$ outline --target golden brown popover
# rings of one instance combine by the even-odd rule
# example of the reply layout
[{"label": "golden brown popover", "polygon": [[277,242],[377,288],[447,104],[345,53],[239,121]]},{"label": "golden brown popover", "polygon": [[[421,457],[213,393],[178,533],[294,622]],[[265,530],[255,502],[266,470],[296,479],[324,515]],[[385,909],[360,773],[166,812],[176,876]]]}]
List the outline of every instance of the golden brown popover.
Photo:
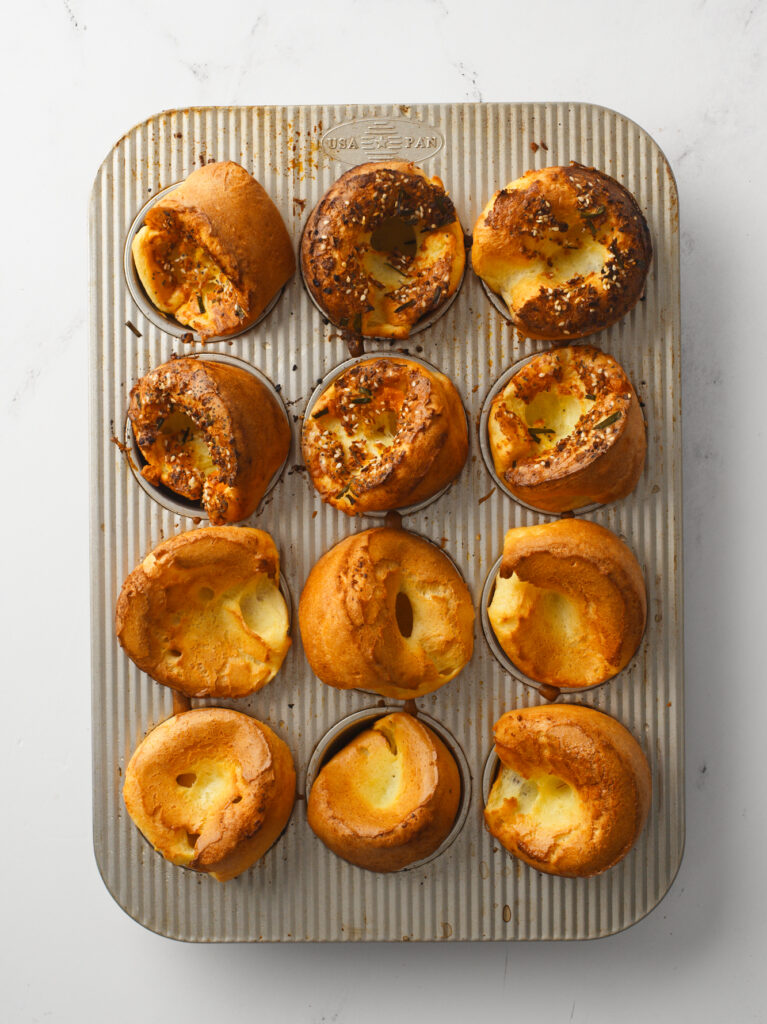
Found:
[{"label": "golden brown popover", "polygon": [[147,464],[141,468],[142,475],[151,485],[163,485],[187,499],[201,503],[212,524],[233,523],[249,517],[256,510],[274,474],[284,462],[290,447],[290,429],[283,410],[268,389],[248,370],[222,363],[188,357],[173,359],[149,372],[132,388],[128,413],[136,441]]},{"label": "golden brown popover", "polygon": [[308,411],[303,425],[302,446],[304,459],[313,483],[323,500],[350,516],[411,506],[438,493],[460,473],[468,453],[468,430],[461,399],[453,383],[440,372],[403,358],[383,356],[358,361],[337,376]]},{"label": "golden brown popover", "polygon": [[635,487],[643,469],[646,451],[646,437],[643,415],[631,383],[620,365],[610,356],[591,346],[563,347],[535,356],[522,367],[493,399],[488,422],[489,442],[496,471],[512,495],[542,510],[557,513],[578,508],[593,502],[607,503],[627,496]]},{"label": "golden brown popover", "polygon": [[137,747],[126,769],[123,795],[129,814],[138,828],[158,852],[172,863],[207,873],[222,882],[241,874],[265,854],[285,828],[294,805],[296,776],[289,747],[266,725],[246,715],[222,708],[200,708],[175,715],[152,730]]},{"label": "golden brown popover", "polygon": [[260,689],[276,676],[290,645],[288,609],[279,588],[279,555],[270,535],[252,528],[221,526],[191,530],[161,542],[125,580],[116,606],[116,632],[122,647],[139,668],[159,682],[191,697],[243,697]]},{"label": "golden brown popover", "polygon": [[144,226],[136,234],[131,247],[136,270],[150,301],[162,312],[199,334],[201,341],[242,331],[255,322],[296,269],[292,244],[281,215],[261,185],[241,166],[232,162],[209,163],[192,172],[179,186],[158,199],[146,213]]},{"label": "golden brown popover", "polygon": [[493,631],[506,654],[518,669],[539,683],[565,688],[596,686],[620,672],[634,656],[643,636],[646,620],[646,591],[641,568],[628,546],[609,530],[588,520],[565,519],[551,523],[511,529],[505,535],[503,556],[488,614]]},{"label": "golden brown popover", "polygon": [[310,214],[301,243],[302,272],[308,290],[333,324],[365,337],[405,339],[420,319],[440,308],[452,296],[460,284],[465,264],[464,236],[454,206],[438,177],[429,179],[423,170],[405,161],[366,163],[344,173]]},{"label": "golden brown popover", "polygon": [[613,866],[627,854],[641,833],[651,802],[651,776],[648,762],[637,741],[618,721],[601,712],[577,705],[552,705],[507,711],[494,726],[495,750],[502,762],[484,811],[487,827],[507,850],[541,872],[574,877],[594,876]]},{"label": "golden brown popover", "polygon": [[380,528],[368,530],[342,540],[319,559],[309,574],[299,604],[299,621],[305,653],[313,672],[324,682],[340,689],[359,688],[397,699],[410,699],[430,693],[454,678],[472,657],[474,610],[470,592],[449,559],[431,543],[401,529]]},{"label": "golden brown popover", "polygon": [[478,218],[473,233],[472,260],[474,270],[505,303],[514,326],[523,335],[535,339],[557,341],[578,338],[606,328],[627,314],[641,297],[653,253],[647,223],[633,196],[614,179],[595,169],[573,163],[566,167],[551,167],[529,171],[494,194]]},{"label": "golden brown popover", "polygon": [[359,734],[323,767],[313,785],[308,798],[307,814],[310,827],[335,854],[360,867],[379,872],[397,871],[432,854],[450,833],[457,814],[461,789],[460,776],[453,756],[433,730],[408,713],[397,712],[378,719],[370,728]]}]

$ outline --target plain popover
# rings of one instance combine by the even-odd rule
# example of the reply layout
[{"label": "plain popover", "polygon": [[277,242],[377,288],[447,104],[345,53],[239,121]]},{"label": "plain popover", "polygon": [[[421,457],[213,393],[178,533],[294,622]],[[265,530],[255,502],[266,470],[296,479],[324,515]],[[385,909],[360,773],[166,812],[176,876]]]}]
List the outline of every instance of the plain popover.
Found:
[{"label": "plain popover", "polygon": [[310,827],[335,854],[360,867],[379,872],[395,871],[431,855],[450,833],[457,814],[461,791],[460,775],[453,756],[435,732],[410,714],[397,712],[376,720],[372,726],[356,736],[321,769],[308,796],[307,815]]},{"label": "plain popover", "polygon": [[219,526],[191,530],[161,542],[124,581],[116,606],[116,632],[123,649],[139,668],[159,682],[191,697],[242,697],[257,691],[275,677],[290,646],[288,609],[279,588],[279,556],[273,540],[266,532],[244,527]]},{"label": "plain popover", "polygon": [[592,876],[611,868],[629,852],[642,830],[651,801],[651,776],[648,762],[637,741],[625,727],[606,714],[586,707],[559,704],[518,709],[505,713],[494,726],[495,748],[501,763],[484,812],[487,827],[507,850],[541,872],[567,876]]},{"label": "plain popover", "polygon": [[159,853],[173,863],[206,873],[223,882],[240,874],[262,857],[278,838],[288,822],[294,802],[296,776],[289,748],[267,725],[241,713],[222,708],[199,708],[171,717],[152,730],[137,747],[126,768],[123,795],[129,813],[135,824]]},{"label": "plain popover", "polygon": [[490,624],[504,652],[521,672],[539,683],[562,688],[583,688],[600,684],[620,672],[636,653],[644,632],[646,620],[646,591],[642,571],[631,549],[611,531],[589,520],[563,519],[552,523],[512,529],[506,533],[501,563],[488,613]]},{"label": "plain popover", "polygon": [[310,572],[299,601],[299,621],[305,654],[313,672],[324,682],[339,689],[359,688],[397,699],[414,698],[433,691],[453,679],[472,657],[474,612],[471,594],[455,568],[443,552],[427,541],[403,530],[383,527],[369,530],[343,539],[319,559]]}]

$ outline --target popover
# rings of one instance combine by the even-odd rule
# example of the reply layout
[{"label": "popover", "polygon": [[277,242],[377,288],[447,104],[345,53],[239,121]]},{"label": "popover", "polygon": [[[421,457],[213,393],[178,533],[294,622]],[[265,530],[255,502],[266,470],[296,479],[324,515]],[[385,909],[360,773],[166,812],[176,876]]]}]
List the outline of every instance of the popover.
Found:
[{"label": "popover", "polygon": [[295,258],[290,238],[280,213],[264,189],[243,167],[230,161],[202,165],[171,191],[160,197],[147,211],[144,224],[132,241],[131,249],[136,271],[150,301],[158,310],[197,333],[202,341],[242,331],[255,322],[295,271]]},{"label": "popover", "polygon": [[598,685],[620,672],[635,654],[643,636],[646,620],[646,592],[641,567],[627,545],[608,529],[590,521],[565,518],[552,523],[511,529],[505,535],[503,555],[488,613],[491,626],[503,650],[519,670],[538,683],[564,688],[584,688]]},{"label": "popover", "polygon": [[643,416],[636,394],[622,367],[610,356],[591,346],[562,347],[535,356],[523,366],[493,399],[488,420],[489,441],[496,472],[512,495],[542,510],[557,513],[576,509],[593,502],[604,503],[623,498],[633,491],[641,475],[646,455],[646,436]]},{"label": "popover", "polygon": [[433,730],[408,713],[397,712],[378,719],[370,728],[359,734],[323,766],[308,796],[307,814],[309,826],[330,850],[347,861],[372,871],[385,872],[397,871],[432,854],[448,836],[456,819],[461,793],[460,775],[454,757]]},{"label": "popover", "polygon": [[222,708],[200,708],[175,715],[152,730],[137,747],[126,769],[123,796],[131,818],[156,851],[172,863],[206,873],[222,883],[242,873],[264,855],[286,827],[294,804],[296,775],[289,747],[266,725],[244,714]]},{"label": "popover", "polygon": [[163,485],[189,501],[200,502],[212,525],[243,520],[255,512],[270,482],[286,458],[290,447],[290,429],[283,409],[263,383],[245,369],[223,363],[187,357],[167,361],[141,378],[131,391],[128,415],[136,441],[146,463],[140,473],[151,485]]},{"label": "popover", "polygon": [[369,530],[343,539],[319,559],[310,572],[299,601],[299,621],[305,654],[313,672],[324,682],[339,689],[359,688],[397,699],[410,699],[432,692],[455,677],[472,656],[474,611],[471,595],[456,569],[442,551],[427,541],[403,530],[383,527]]},{"label": "popover", "polygon": [[116,606],[116,635],[129,658],[155,680],[191,697],[239,698],[256,692],[274,678],[290,646],[288,609],[279,588],[279,556],[273,540],[266,532],[250,528],[222,526],[191,530],[161,542],[124,581]]},{"label": "popover", "polygon": [[301,245],[301,259],[304,282],[316,302],[333,324],[363,337],[405,339],[420,319],[442,307],[457,289],[463,276],[465,261],[464,235],[454,207],[439,178],[430,178],[416,165],[402,160],[362,164],[346,172],[333,185],[312,212],[305,227]]},{"label": "popover", "polygon": [[594,876],[612,867],[630,851],[644,826],[651,800],[651,772],[646,758],[634,736],[618,722],[602,712],[576,705],[550,705],[507,711],[495,725],[495,751],[502,762],[484,812],[487,827],[505,848],[538,871],[572,877]]},{"label": "popover", "polygon": [[652,257],[652,247],[647,223],[634,197],[618,181],[595,169],[572,163],[566,167],[551,167],[529,171],[492,196],[473,227],[472,268],[491,290],[502,297],[516,330],[528,338],[557,341],[579,338],[608,327],[626,315],[641,298]]},{"label": "popover", "polygon": [[449,378],[438,371],[407,359],[384,356],[361,360],[341,372],[323,392],[305,416],[302,438],[303,457],[313,484],[325,502],[352,516],[414,505],[437,494],[460,473],[468,453],[468,432],[466,418],[459,394]]}]

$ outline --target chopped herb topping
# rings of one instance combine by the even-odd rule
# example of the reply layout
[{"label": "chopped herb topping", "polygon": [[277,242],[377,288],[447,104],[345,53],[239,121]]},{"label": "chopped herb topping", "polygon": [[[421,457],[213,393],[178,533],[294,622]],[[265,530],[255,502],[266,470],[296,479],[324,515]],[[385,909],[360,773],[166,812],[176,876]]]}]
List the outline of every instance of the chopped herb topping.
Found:
[{"label": "chopped herb topping", "polygon": [[312,414],[312,418],[319,418],[329,413],[329,408],[324,408]]},{"label": "chopped herb topping", "polygon": [[595,401],[597,397],[593,394],[588,393],[584,395],[587,400]]},{"label": "chopped herb topping", "polygon": [[541,428],[529,427],[528,431],[536,443],[540,443],[541,439],[539,435],[552,435],[556,432],[553,429],[542,427]]},{"label": "chopped herb topping", "polygon": [[198,294],[197,298],[198,306],[200,313],[205,313],[205,307],[203,298],[202,294]]}]

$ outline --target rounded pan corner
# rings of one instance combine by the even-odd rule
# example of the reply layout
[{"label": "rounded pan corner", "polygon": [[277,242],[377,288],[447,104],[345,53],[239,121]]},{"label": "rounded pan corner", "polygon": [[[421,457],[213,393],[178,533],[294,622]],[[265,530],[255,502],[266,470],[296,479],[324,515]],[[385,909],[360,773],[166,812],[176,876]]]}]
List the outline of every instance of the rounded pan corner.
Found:
[{"label": "rounded pan corner", "polygon": [[663,149],[656,140],[645,128],[632,118],[613,108],[602,104],[584,102],[577,105],[600,111],[623,120],[632,126],[645,137],[649,144],[657,150],[668,173],[675,202],[678,207],[679,196],[676,178],[669,159]]},{"label": "rounded pan corner", "polygon": [[102,863],[99,852],[99,841],[94,820],[94,826],[92,836],[93,855],[99,875],[109,895],[115,903],[130,919],[150,933],[173,941],[185,943],[196,943],[200,941],[195,939],[169,933],[144,921],[123,904],[119,896],[113,887]]},{"label": "rounded pan corner", "polygon": [[665,888],[652,905],[644,909],[638,917],[614,929],[590,936],[584,936],[587,940],[596,941],[609,938],[624,933],[638,924],[652,914],[668,895],[676,880],[684,857],[686,842],[686,830],[683,823],[679,829],[680,842],[678,858],[673,868],[669,873],[668,880]]},{"label": "rounded pan corner", "polygon": [[162,118],[176,115],[197,113],[214,108],[206,106],[187,106],[189,107],[167,108],[156,112],[135,123],[120,136],[109,149],[99,164],[93,179],[90,191],[90,201],[92,206],[95,199],[102,175],[109,162],[113,157],[116,150],[133,134],[145,126],[156,123]]}]

